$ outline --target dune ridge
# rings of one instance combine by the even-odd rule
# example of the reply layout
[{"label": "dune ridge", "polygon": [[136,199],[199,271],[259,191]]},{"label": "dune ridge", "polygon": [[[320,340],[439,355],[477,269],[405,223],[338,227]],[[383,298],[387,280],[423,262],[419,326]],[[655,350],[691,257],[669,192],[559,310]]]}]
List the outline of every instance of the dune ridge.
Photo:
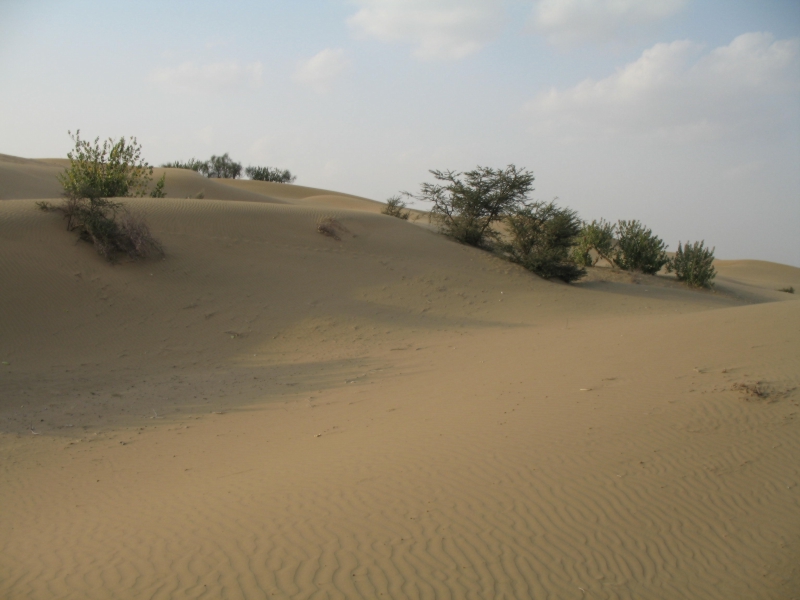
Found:
[{"label": "dune ridge", "polygon": [[[800,593],[800,439],[798,435],[800,308],[796,296],[775,290],[798,281],[798,269],[772,263],[720,260],[717,292],[697,292],[643,277],[637,282],[598,279],[573,285],[548,282],[483,252],[456,244],[422,227],[378,214],[371,202],[344,194],[216,181],[229,198],[130,199],[168,249],[165,260],[108,265],[65,230],[58,215],[37,212],[33,196],[41,182],[20,199],[0,202],[0,457],[0,595],[9,598],[462,598],[796,598]],[[316,225],[333,216],[347,229],[340,242],[318,234]],[[189,191],[197,183],[190,173],[173,188]],[[0,198],[13,185],[0,176]],[[25,173],[31,165],[4,161]]]}]

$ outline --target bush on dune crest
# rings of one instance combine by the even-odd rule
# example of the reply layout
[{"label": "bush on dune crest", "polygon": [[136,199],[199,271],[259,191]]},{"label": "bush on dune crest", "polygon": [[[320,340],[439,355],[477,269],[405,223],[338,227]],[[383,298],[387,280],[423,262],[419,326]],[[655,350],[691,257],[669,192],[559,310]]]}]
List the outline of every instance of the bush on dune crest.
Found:
[{"label": "bush on dune crest", "polygon": [[163,255],[163,247],[152,235],[143,216],[133,213],[121,203],[110,199],[117,197],[165,197],[164,188],[165,176],[159,180],[148,195],[147,191],[152,181],[152,167],[141,158],[141,147],[134,137],[128,142],[124,137],[117,141],[109,138],[101,145],[98,137],[92,142],[81,139],[79,130],[74,136],[70,135],[75,143],[75,148],[67,154],[71,165],[59,177],[66,199],[59,207],[45,202],[37,203],[41,210],[61,212],[67,221],[67,229],[78,233],[79,239],[92,243],[100,255],[113,263],[121,252],[132,258],[144,258],[155,255]]},{"label": "bush on dune crest", "polygon": [[162,167],[192,170],[210,178],[222,178],[235,179],[240,177],[243,171],[252,180],[282,183],[292,183],[297,179],[289,170],[270,167],[252,166],[243,169],[242,164],[231,159],[227,152],[220,156],[214,155],[207,161],[201,161],[194,158],[184,162],[178,161],[162,164]]},{"label": "bush on dune crest", "polygon": [[441,184],[422,183],[420,195],[404,194],[415,199],[433,203],[430,215],[438,224],[441,232],[462,243],[478,247],[488,248],[499,236],[492,226],[514,211],[524,206],[534,181],[533,174],[524,169],[519,169],[514,165],[510,165],[505,169],[494,169],[480,166],[471,171],[460,173],[448,170],[444,171],[433,170],[429,171]]},{"label": "bush on dune crest", "polygon": [[[534,175],[530,172],[510,164],[504,170],[482,167],[463,173],[451,171],[430,171],[442,184],[422,183],[420,195],[404,194],[419,200],[433,203],[431,217],[437,221],[441,232],[462,243],[498,252],[531,271],[547,279],[556,278],[569,282],[579,279],[586,273],[574,260],[571,250],[580,231],[580,221],[575,211],[558,207],[555,203],[529,202],[528,195],[533,189]],[[510,234],[505,239],[494,225],[504,221]],[[387,210],[395,210],[392,206],[387,205]]]},{"label": "bush on dune crest", "polygon": [[387,199],[386,205],[381,211],[381,213],[403,220],[409,220],[410,212],[406,208],[406,203],[398,196],[393,196]]}]

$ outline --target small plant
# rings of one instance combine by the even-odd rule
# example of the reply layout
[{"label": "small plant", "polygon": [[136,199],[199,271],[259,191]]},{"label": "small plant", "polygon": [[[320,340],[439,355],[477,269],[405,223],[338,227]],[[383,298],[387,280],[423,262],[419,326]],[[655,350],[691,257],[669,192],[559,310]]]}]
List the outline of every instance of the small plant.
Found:
[{"label": "small plant", "polygon": [[166,197],[165,186],[165,174],[162,174],[162,176],[156,183],[154,189],[150,192],[149,196],[153,198],[162,198]]},{"label": "small plant", "polygon": [[431,217],[437,221],[441,232],[462,243],[478,247],[486,247],[499,238],[498,233],[492,229],[492,225],[502,220],[509,214],[525,205],[528,194],[533,188],[534,175],[526,170],[510,165],[505,169],[495,169],[479,166],[474,170],[463,173],[433,170],[429,171],[441,184],[422,183],[420,195],[403,192],[409,197],[432,203]]},{"label": "small plant", "polygon": [[568,283],[578,279],[586,274],[585,269],[577,265],[570,251],[581,231],[581,223],[575,211],[559,207],[553,202],[548,203],[536,202],[517,209],[507,217],[506,221],[508,225],[511,241],[503,245],[503,249],[508,255],[510,260],[547,279],[556,278]]},{"label": "small plant", "polygon": [[289,170],[269,167],[248,166],[245,170],[246,175],[253,180],[281,183],[292,183],[296,180],[296,176],[293,176]]},{"label": "small plant", "polygon": [[338,241],[341,240],[341,234],[348,232],[347,228],[342,225],[339,221],[332,217],[325,217],[320,222],[317,228],[318,232],[328,237],[330,237]]},{"label": "small plant", "polygon": [[714,256],[714,248],[704,248],[704,241],[691,243],[687,242],[685,248],[680,243],[674,257],[667,262],[666,267],[668,272],[675,272],[678,280],[686,282],[690,287],[708,287],[714,284],[710,281],[717,275],[713,266]]},{"label": "small plant", "polygon": [[386,207],[381,210],[382,214],[384,214],[404,220],[409,220],[410,212],[406,208],[406,203],[398,196],[393,196],[388,199],[386,203]]},{"label": "small plant", "polygon": [[[590,223],[584,223],[582,228],[577,238],[577,242],[573,249],[573,258],[576,264],[583,266],[595,266],[599,260],[603,259],[613,265],[613,253],[615,242],[614,237],[616,229],[615,224],[603,220],[594,220]],[[593,258],[590,251],[594,251],[595,255]]]},{"label": "small plant", "polygon": [[792,286],[787,287],[781,288],[778,291],[794,294],[795,290]]},{"label": "small plant", "polygon": [[656,274],[669,260],[665,251],[667,247],[663,241],[652,233],[650,229],[646,228],[637,220],[628,221],[620,220],[617,225],[618,242],[612,262],[621,269],[631,271],[639,271],[646,274]]}]

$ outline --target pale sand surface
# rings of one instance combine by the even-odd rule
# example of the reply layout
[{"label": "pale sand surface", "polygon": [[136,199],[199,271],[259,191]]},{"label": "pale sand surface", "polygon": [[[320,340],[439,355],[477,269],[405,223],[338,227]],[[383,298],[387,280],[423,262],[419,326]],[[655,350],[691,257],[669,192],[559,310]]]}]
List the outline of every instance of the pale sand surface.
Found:
[{"label": "pale sand surface", "polygon": [[[426,228],[380,215],[370,200],[299,186],[210,180],[168,169],[167,199],[132,199],[167,248],[166,260],[108,265],[65,230],[59,215],[37,212],[34,198],[57,198],[58,163],[0,157],[0,199],[0,221],[0,598],[800,598],[800,302],[777,288],[800,285],[800,269],[756,261],[720,261],[717,291],[697,293],[671,280],[593,270],[589,281],[571,286],[547,282],[485,253],[450,242]],[[340,242],[316,233],[316,225],[325,217],[336,217],[347,229]],[[734,388],[758,382],[764,398]],[[190,200],[202,188],[219,198]]]}]

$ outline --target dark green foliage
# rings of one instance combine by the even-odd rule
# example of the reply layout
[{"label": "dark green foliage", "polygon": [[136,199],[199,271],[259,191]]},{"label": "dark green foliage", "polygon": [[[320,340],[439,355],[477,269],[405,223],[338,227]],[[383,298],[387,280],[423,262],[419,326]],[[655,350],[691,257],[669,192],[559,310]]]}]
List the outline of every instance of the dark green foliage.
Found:
[{"label": "dark green foliage", "polygon": [[293,176],[289,170],[269,167],[249,166],[245,170],[246,175],[251,179],[255,180],[282,183],[292,183],[296,180],[296,176]]},{"label": "dark green foliage", "polygon": [[[81,140],[78,132],[72,137],[76,148],[67,154],[71,165],[59,178],[64,188],[65,201],[58,208],[45,202],[38,203],[39,208],[46,211],[59,210],[67,221],[67,229],[78,233],[79,239],[92,243],[100,254],[112,263],[120,252],[134,258],[141,258],[164,253],[161,245],[151,234],[148,226],[143,218],[130,212],[123,204],[109,199],[116,197],[144,196],[152,179],[152,168],[141,159],[141,148],[134,137],[129,144],[124,137],[117,142],[109,138],[101,147],[98,138],[92,143]],[[164,197],[165,176],[162,176],[151,193],[151,197]]]},{"label": "dark green foliage", "polygon": [[585,275],[586,271],[577,264],[571,255],[571,251],[581,231],[581,222],[575,210],[559,207],[553,202],[548,203],[536,202],[519,207],[506,217],[511,242],[502,245],[510,260],[547,279],[556,278],[566,282],[574,281]]},{"label": "dark green foliage", "polygon": [[665,251],[667,247],[663,241],[652,233],[650,229],[646,228],[637,220],[628,221],[620,220],[617,225],[618,242],[613,261],[615,265],[624,270],[637,271],[647,274],[656,274],[669,260]]},{"label": "dark green foliage", "polygon": [[[594,220],[590,223],[584,223],[578,236],[576,244],[573,250],[573,257],[576,263],[582,266],[595,266],[601,257],[613,265],[614,234],[617,226],[602,219],[600,221]],[[590,251],[594,250],[596,255],[593,259]]]},{"label": "dark green foliage", "polygon": [[234,179],[240,177],[242,172],[242,164],[234,161],[226,153],[221,156],[212,155],[210,159],[206,161],[200,161],[193,158],[185,162],[177,161],[169,163],[164,163],[161,167],[170,168],[178,168],[192,170],[200,173],[209,178],[227,178]]},{"label": "dark green foliage", "polygon": [[420,195],[405,194],[411,197],[434,204],[430,214],[438,223],[442,232],[460,242],[478,247],[485,247],[498,238],[498,234],[490,227],[524,205],[534,180],[533,174],[524,169],[519,170],[513,165],[509,165],[505,170],[482,167],[463,173],[434,170],[430,171],[442,184],[422,183]]},{"label": "dark green foliage", "polygon": [[686,282],[690,287],[708,287],[714,284],[710,281],[717,275],[713,266],[714,256],[714,248],[704,248],[704,241],[691,243],[687,242],[684,248],[679,241],[679,247],[673,258],[668,261],[666,266],[668,272],[675,272],[678,280]]},{"label": "dark green foliage", "polygon": [[64,195],[69,198],[90,198],[135,197],[144,196],[151,181],[153,168],[141,158],[141,147],[134,137],[129,142],[123,137],[117,142],[110,138],[100,145],[98,136],[92,143],[81,139],[79,129],[74,136],[70,133],[76,147],[67,154],[71,166],[58,177],[64,189]]},{"label": "dark green foliage", "polygon": [[409,220],[410,212],[406,210],[406,203],[402,201],[399,196],[393,196],[388,199],[385,208],[380,211],[384,214],[404,220]]},{"label": "dark green foliage", "polygon": [[212,178],[227,178],[234,179],[240,176],[242,171],[242,165],[232,160],[227,153],[220,156],[213,155],[208,162],[208,168],[207,177]]}]

